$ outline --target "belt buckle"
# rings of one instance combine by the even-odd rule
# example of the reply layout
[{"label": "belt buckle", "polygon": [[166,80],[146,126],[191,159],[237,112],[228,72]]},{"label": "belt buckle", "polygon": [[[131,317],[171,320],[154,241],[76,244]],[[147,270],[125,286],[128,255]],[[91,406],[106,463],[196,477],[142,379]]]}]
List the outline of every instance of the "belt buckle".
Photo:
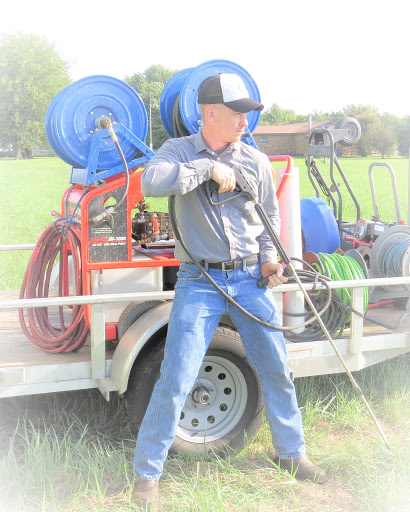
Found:
[{"label": "belt buckle", "polygon": [[237,263],[234,259],[234,261],[230,261],[222,262],[222,266],[221,264],[222,271],[226,271],[225,272],[238,269],[237,268]]}]

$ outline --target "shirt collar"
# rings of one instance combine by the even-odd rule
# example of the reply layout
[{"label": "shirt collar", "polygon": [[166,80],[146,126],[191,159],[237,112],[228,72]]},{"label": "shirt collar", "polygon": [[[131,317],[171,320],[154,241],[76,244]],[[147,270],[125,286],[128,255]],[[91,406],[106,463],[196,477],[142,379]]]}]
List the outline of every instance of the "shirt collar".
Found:
[{"label": "shirt collar", "polygon": [[206,144],[203,138],[201,130],[195,134],[195,153],[197,154],[203,151],[211,152],[211,151]]},{"label": "shirt collar", "polygon": [[[201,130],[195,134],[195,153],[197,154],[203,151],[205,151],[211,155],[215,155],[215,152],[208,147],[205,142],[203,138]],[[229,145],[224,151],[223,153],[228,152],[233,152],[234,150],[239,151],[241,142],[230,143]]]}]

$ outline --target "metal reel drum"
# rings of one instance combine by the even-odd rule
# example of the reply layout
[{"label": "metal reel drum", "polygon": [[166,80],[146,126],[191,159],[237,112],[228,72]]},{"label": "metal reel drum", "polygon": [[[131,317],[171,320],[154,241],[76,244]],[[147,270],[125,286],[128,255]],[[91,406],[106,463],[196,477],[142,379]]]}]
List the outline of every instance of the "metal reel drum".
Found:
[{"label": "metal reel drum", "polygon": [[[230,73],[239,75],[244,82],[249,94],[250,98],[260,102],[260,95],[259,90],[255,82],[247,71],[239,65],[233,62],[226,60],[212,60],[204,63],[193,69],[186,80],[181,91],[180,98],[180,112],[185,126],[191,134],[197,133],[199,130],[198,122],[201,118],[199,106],[197,101],[199,84],[207,77],[218,73]],[[251,134],[256,127],[262,112],[252,111],[247,114],[248,128]]]},{"label": "metal reel drum", "polygon": [[[383,262],[387,252],[396,244],[406,241],[410,238],[410,227],[405,225],[396,225],[398,226],[393,226],[384,231],[381,235],[378,236],[374,244],[371,252],[370,267],[371,277],[377,278],[380,277],[386,277],[383,268]],[[409,248],[404,255],[402,265],[402,276],[410,276],[410,263]],[[410,285],[404,285],[405,288],[410,291]]]},{"label": "metal reel drum", "polygon": [[[313,252],[309,251],[303,254],[303,261],[310,265],[311,266],[319,273],[323,275],[325,275],[325,273],[323,265],[317,254]],[[306,269],[310,270],[307,266]]]},{"label": "metal reel drum", "polygon": [[351,249],[345,252],[344,252],[343,256],[348,256],[354,259],[358,263],[360,267],[363,272],[365,278],[368,279],[369,277],[369,273],[368,268],[366,264],[366,262],[360,251],[359,251],[355,249]]},{"label": "metal reel drum", "polygon": [[[89,155],[96,119],[104,115],[111,118],[113,123],[121,123],[142,141],[145,141],[148,131],[148,117],[146,109],[140,97],[133,87],[119,79],[104,75],[93,75],[79,80],[59,93],[51,103],[46,116],[46,132],[51,146],[58,156],[74,167],[84,168],[88,166]],[[121,158],[116,147],[109,135],[101,141],[97,169],[101,170],[110,169],[121,163]],[[120,133],[118,138],[126,160],[131,160],[138,152],[138,148]]]}]

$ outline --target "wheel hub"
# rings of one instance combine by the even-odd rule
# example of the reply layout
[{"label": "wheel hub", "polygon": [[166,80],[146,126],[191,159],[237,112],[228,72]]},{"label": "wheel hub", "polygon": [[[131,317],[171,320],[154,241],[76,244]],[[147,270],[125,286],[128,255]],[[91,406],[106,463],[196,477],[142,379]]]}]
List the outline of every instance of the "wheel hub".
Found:
[{"label": "wheel hub", "polygon": [[202,382],[198,382],[196,387],[193,389],[192,394],[192,399],[197,403],[203,405],[209,405],[211,404],[211,400],[210,389],[204,386]]}]

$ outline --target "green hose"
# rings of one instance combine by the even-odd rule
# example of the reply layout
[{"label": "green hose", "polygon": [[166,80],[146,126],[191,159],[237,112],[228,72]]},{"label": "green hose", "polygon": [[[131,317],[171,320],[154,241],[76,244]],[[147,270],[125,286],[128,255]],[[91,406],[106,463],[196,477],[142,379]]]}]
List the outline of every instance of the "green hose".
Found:
[{"label": "green hose", "polygon": [[[318,257],[323,267],[325,275],[335,281],[350,280],[357,280],[366,278],[365,274],[359,263],[352,256],[342,256],[336,253],[330,254],[318,253]],[[346,307],[351,305],[351,289],[347,288],[337,289],[337,291]],[[367,286],[364,289],[364,312],[366,312],[369,300],[369,292]],[[346,318],[346,323],[350,322],[350,313],[347,309]]]}]

